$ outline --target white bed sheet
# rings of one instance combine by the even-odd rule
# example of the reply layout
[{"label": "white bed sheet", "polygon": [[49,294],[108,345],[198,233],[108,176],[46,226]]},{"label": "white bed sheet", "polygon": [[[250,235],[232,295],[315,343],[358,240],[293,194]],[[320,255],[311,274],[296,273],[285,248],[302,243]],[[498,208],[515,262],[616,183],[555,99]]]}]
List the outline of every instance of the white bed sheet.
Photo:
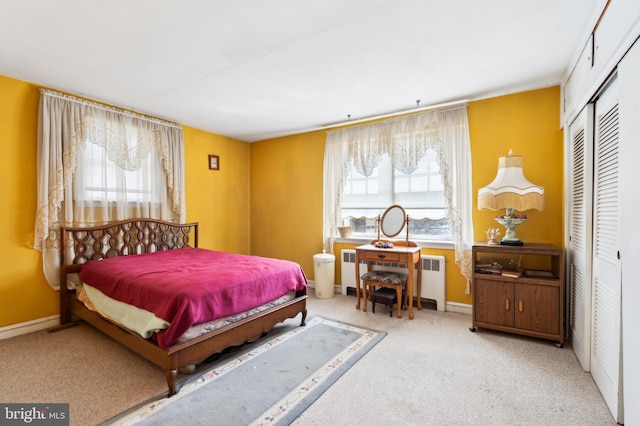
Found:
[{"label": "white bed sheet", "polygon": [[[88,308],[102,315],[145,338],[149,338],[156,332],[168,327],[170,323],[160,318],[156,317],[153,313],[108,297],[98,290],[86,284],[75,285],[77,298]],[[279,305],[295,298],[295,292],[293,291],[273,301],[249,310],[223,318],[191,326],[176,342],[184,342],[210,332],[217,330],[234,322],[251,316],[270,308]]]}]

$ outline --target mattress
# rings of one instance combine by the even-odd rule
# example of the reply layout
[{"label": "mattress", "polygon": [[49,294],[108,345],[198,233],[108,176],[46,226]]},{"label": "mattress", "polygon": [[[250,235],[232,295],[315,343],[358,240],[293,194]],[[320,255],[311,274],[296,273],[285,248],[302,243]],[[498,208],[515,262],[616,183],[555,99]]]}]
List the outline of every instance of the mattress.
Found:
[{"label": "mattress", "polygon": [[[89,296],[92,300],[100,296],[94,289],[113,300],[150,312],[157,318],[135,319],[136,332],[144,334],[151,332],[151,336],[163,350],[172,345],[193,326],[245,313],[292,293],[305,294],[307,282],[301,267],[297,263],[284,260],[220,252],[196,248],[184,249],[117,257],[91,261],[83,265],[80,274],[80,280],[90,286]],[[122,321],[121,315],[112,313],[123,307],[109,301],[107,307],[111,315]],[[131,315],[129,310],[125,315]]]},{"label": "mattress", "polygon": [[[89,309],[95,312],[144,338],[151,338],[153,334],[168,327],[170,323],[160,318],[156,317],[153,313],[113,299],[105,295],[100,291],[89,285],[82,283],[76,286],[76,297]],[[285,295],[252,309],[225,317],[192,326],[182,335],[178,338],[176,342],[184,342],[216,330],[271,308],[282,304],[295,298],[295,292],[290,292]]]}]

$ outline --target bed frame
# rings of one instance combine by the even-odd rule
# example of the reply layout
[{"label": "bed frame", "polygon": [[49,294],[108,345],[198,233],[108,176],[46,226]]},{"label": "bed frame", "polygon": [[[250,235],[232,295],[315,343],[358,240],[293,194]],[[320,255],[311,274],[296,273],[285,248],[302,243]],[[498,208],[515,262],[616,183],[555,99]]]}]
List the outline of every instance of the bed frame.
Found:
[{"label": "bed frame", "polygon": [[177,393],[177,376],[178,370],[189,365],[198,364],[229,347],[255,341],[278,323],[302,313],[301,325],[304,326],[307,314],[306,303],[307,295],[300,291],[294,299],[251,316],[186,342],[179,342],[166,349],[161,349],[156,343],[126,329],[87,308],[75,296],[75,290],[68,290],[66,284],[70,274],[79,273],[83,264],[89,260],[159,251],[180,249],[188,247],[198,247],[198,223],[177,224],[151,219],[133,219],[92,227],[61,227],[60,318],[60,329],[75,325],[74,319],[78,318],[87,322],[130,349],[165,370],[169,397]]}]

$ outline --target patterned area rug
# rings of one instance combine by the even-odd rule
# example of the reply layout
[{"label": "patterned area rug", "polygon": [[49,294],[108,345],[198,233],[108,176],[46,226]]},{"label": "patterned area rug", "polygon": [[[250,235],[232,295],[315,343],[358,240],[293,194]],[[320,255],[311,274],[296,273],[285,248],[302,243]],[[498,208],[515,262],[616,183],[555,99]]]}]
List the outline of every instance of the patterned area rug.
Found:
[{"label": "patterned area rug", "polygon": [[110,425],[196,425],[200,424],[243,425],[289,424],[297,417],[364,355],[384,337],[385,333],[321,317],[312,317],[304,327],[297,327],[261,339],[245,351],[217,363],[196,379],[184,385],[175,396],[153,401],[104,423]]}]

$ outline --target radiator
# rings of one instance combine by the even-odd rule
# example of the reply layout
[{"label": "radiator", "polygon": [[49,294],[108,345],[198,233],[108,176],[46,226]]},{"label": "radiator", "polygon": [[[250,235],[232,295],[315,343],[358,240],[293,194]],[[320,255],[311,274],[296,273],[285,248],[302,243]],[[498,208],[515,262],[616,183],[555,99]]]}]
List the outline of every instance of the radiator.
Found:
[{"label": "radiator", "polygon": [[[418,266],[422,268],[421,298],[435,300],[438,311],[446,311],[446,303],[445,260],[444,256],[426,255],[421,255],[421,259]],[[351,249],[345,249],[341,251],[341,276],[342,294],[347,294],[347,287],[355,288],[355,250]],[[381,269],[407,273],[407,269],[406,265],[374,263],[373,269]],[[368,271],[368,267],[366,263],[361,263],[360,270],[361,275]],[[414,295],[417,294],[417,274],[414,274]],[[362,290],[362,281],[359,286]]]}]

